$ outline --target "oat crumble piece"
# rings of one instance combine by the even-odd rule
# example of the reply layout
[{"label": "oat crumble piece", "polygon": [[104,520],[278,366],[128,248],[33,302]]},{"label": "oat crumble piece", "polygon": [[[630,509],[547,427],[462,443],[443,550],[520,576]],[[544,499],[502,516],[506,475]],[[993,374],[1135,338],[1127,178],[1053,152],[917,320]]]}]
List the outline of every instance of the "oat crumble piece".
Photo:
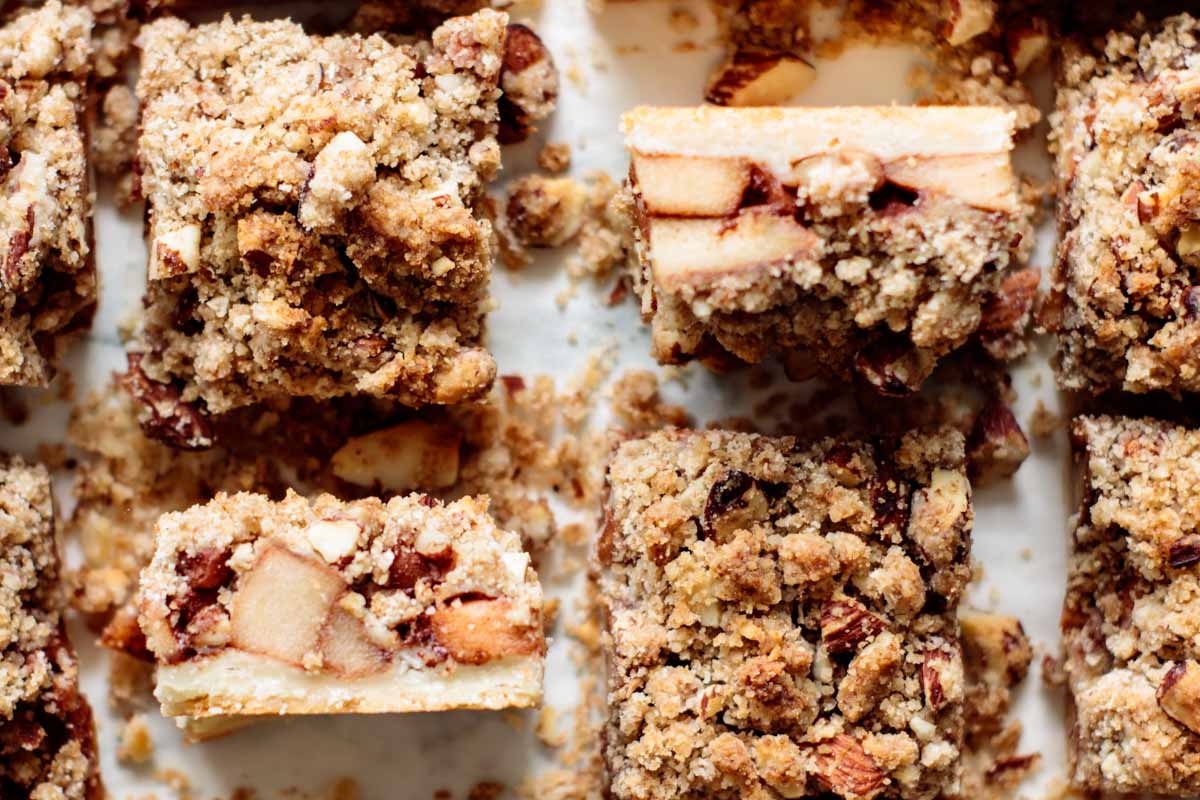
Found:
[{"label": "oat crumble piece", "polygon": [[729,432],[670,429],[620,443],[609,464],[605,516],[594,554],[605,623],[608,687],[605,753],[612,797],[623,799],[817,797],[829,792],[853,800],[879,797],[926,798],[957,794],[964,724],[964,678],[956,608],[969,576],[968,551],[973,514],[961,435],[950,431],[911,433],[891,444],[829,439],[803,446],[795,440]]},{"label": "oat crumble piece", "polygon": [[571,146],[564,142],[553,142],[545,144],[539,152],[537,161],[540,168],[551,174],[560,174],[567,171],[571,164]]},{"label": "oat crumble piece", "polygon": [[1071,430],[1082,469],[1082,499],[1074,530],[1062,624],[1067,680],[1073,704],[1069,742],[1069,778],[1082,790],[1191,796],[1200,791],[1200,622],[1194,599],[1200,587],[1196,566],[1200,561],[1200,431],[1158,420],[1105,416],[1076,417]]},{"label": "oat crumble piece", "polygon": [[52,0],[39,8],[19,14],[0,28],[0,104],[4,123],[0,127],[0,275],[0,385],[46,386],[54,375],[59,355],[70,338],[90,326],[97,295],[95,269],[91,244],[92,199],[89,187],[85,125],[85,95],[91,63],[91,11]]},{"label": "oat crumble piece", "polygon": [[99,774],[92,709],[79,692],[77,661],[62,618],[62,596],[59,581],[60,568],[48,471],[15,457],[0,457],[0,797],[40,800],[100,800],[105,796]]},{"label": "oat crumble piece", "polygon": [[145,314],[131,344],[131,371],[153,430],[187,447],[212,444],[205,418],[268,399],[293,396],[328,398],[351,394],[392,398],[411,405],[458,403],[485,395],[495,375],[495,362],[482,345],[490,268],[490,226],[477,212],[483,186],[499,169],[497,100],[508,16],[486,10],[447,21],[428,38],[400,44],[379,35],[310,36],[291,21],[225,20],[195,27],[172,17],[149,24],[139,36],[144,57],[138,87],[142,121],[138,158],[149,211],[150,265]]},{"label": "oat crumble piece", "polygon": [[1114,389],[1139,393],[1161,390],[1175,395],[1200,392],[1200,194],[1194,188],[1200,177],[1200,53],[1196,52],[1200,21],[1184,13],[1150,28],[1140,19],[1091,45],[1071,40],[1063,53],[1051,142],[1056,154],[1059,242],[1050,304],[1051,326],[1058,336],[1056,363],[1060,386],[1100,394]]},{"label": "oat crumble piece", "polygon": [[540,703],[545,642],[542,631],[540,584],[517,534],[498,529],[486,512],[486,499],[466,498],[446,504],[423,495],[343,502],[324,494],[310,501],[291,492],[279,503],[257,494],[219,495],[208,504],[163,516],[157,524],[155,557],[141,575],[138,620],[158,664],[155,693],[166,716],[198,718],[284,714],[409,712],[465,708],[527,708]]}]

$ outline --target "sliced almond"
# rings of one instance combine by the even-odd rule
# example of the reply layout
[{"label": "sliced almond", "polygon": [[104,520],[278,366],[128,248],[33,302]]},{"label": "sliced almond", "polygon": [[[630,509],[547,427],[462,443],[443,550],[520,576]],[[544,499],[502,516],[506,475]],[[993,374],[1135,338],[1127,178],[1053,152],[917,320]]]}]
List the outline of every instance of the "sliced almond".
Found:
[{"label": "sliced almond", "polygon": [[445,648],[452,658],[461,663],[478,664],[508,656],[533,654],[540,651],[543,645],[541,630],[535,626],[514,623],[509,617],[513,607],[507,599],[482,599],[452,603],[437,610],[431,620],[436,641]]},{"label": "sliced almond", "polygon": [[721,158],[674,155],[635,155],[632,161],[632,170],[644,210],[653,215],[699,217],[718,217],[736,213],[750,180],[750,162],[739,158]]},{"label": "sliced almond", "polygon": [[886,775],[875,760],[866,752],[858,740],[848,734],[839,734],[817,746],[814,761],[814,773],[821,783],[837,795],[848,800],[868,800],[876,796],[884,788]]},{"label": "sliced almond", "polygon": [[810,86],[815,79],[815,68],[809,63],[795,54],[749,49],[741,49],[736,52],[713,73],[706,90],[705,99],[710,103],[727,106],[773,106],[782,104]]},{"label": "sliced almond", "polygon": [[462,434],[455,426],[411,420],[394,426],[349,439],[332,457],[332,468],[336,476],[352,484],[370,486],[377,484],[383,489],[396,492],[447,488],[457,482]]},{"label": "sliced almond", "polygon": [[791,216],[769,209],[762,211],[751,209],[732,219],[654,219],[649,222],[649,252],[655,283],[664,291],[673,292],[687,286],[702,286],[722,277],[748,273],[791,259],[814,258],[820,246],[820,239]]},{"label": "sliced almond", "polygon": [[304,656],[317,646],[319,634],[335,600],[345,587],[345,583],[337,572],[313,559],[303,557],[279,545],[268,545],[250,571],[242,575],[231,604],[232,642],[238,649],[270,656],[298,665],[302,663]]},{"label": "sliced almond", "polygon": [[387,667],[386,653],[371,642],[361,621],[342,607],[335,605],[320,633],[320,651],[322,655],[324,668],[348,677],[359,677],[380,672]]}]

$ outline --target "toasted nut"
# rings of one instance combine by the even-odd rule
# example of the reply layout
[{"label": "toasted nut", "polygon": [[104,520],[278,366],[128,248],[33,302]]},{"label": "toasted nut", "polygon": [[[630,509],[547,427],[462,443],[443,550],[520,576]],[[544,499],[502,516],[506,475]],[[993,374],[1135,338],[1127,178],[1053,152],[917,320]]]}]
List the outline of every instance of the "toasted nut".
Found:
[{"label": "toasted nut", "polygon": [[945,36],[950,45],[958,46],[987,31],[993,23],[996,11],[995,0],[949,0],[949,11]]},{"label": "toasted nut", "polygon": [[864,718],[886,694],[894,676],[903,659],[903,649],[898,635],[886,631],[879,634],[874,640],[855,655],[848,666],[846,674],[838,686],[837,703],[847,721],[854,723]]},{"label": "toasted nut", "polygon": [[1177,248],[1177,252],[1180,257],[1190,264],[1200,266],[1200,224],[1181,227]]},{"label": "toasted nut", "polygon": [[1156,693],[1159,705],[1167,715],[1194,733],[1200,733],[1200,664],[1191,660],[1184,660],[1173,664],[1164,677]]},{"label": "toasted nut", "polygon": [[888,628],[886,621],[869,611],[859,603],[849,598],[830,600],[822,610],[820,620],[822,644],[829,653],[841,653],[857,650],[859,645]]},{"label": "toasted nut", "polygon": [[1011,616],[963,610],[959,615],[966,658],[975,666],[971,673],[979,675],[982,681],[992,687],[1010,687],[1018,683],[1025,677],[1033,655],[1032,648],[1019,620]]},{"label": "toasted nut", "polygon": [[754,478],[746,473],[731,469],[713,484],[706,499],[702,516],[704,527],[707,531],[721,537],[727,536],[735,530],[748,527],[753,521],[764,518],[767,512],[766,498],[758,488]]},{"label": "toasted nut", "polygon": [[1200,561],[1200,534],[1184,534],[1170,544],[1168,555],[1168,561],[1171,566],[1177,568],[1185,567]]},{"label": "toasted nut", "polygon": [[430,490],[451,487],[458,479],[461,432],[454,426],[412,420],[349,439],[332,457],[331,462],[334,474],[341,479],[357,485],[368,486],[376,484],[389,491]]},{"label": "toasted nut", "polygon": [[368,147],[353,132],[343,131],[332,138],[315,158],[311,174],[302,196],[298,218],[305,229],[316,230],[326,228],[336,223],[343,213],[354,205],[357,197],[375,179],[375,161]]},{"label": "toasted nut", "polygon": [[1036,17],[1028,23],[1011,28],[1007,33],[1006,40],[1009,58],[1018,75],[1025,73],[1029,68],[1045,59],[1049,55],[1050,41],[1048,26],[1045,20]]},{"label": "toasted nut", "polygon": [[953,651],[943,648],[926,649],[921,671],[921,681],[926,704],[935,713],[948,705],[961,701],[964,695],[964,673],[961,655],[957,650]]},{"label": "toasted nut", "polygon": [[706,102],[727,106],[772,106],[781,104],[807,88],[815,79],[815,68],[803,59],[793,54],[753,49],[738,49],[710,78],[705,96]]},{"label": "toasted nut", "polygon": [[148,649],[145,635],[139,626],[136,606],[131,603],[118,609],[102,631],[99,642],[103,647],[120,652],[142,661],[151,662],[155,660],[154,655]]},{"label": "toasted nut", "polygon": [[308,539],[312,546],[327,562],[334,563],[354,553],[361,530],[358,524],[352,520],[320,520],[309,525],[305,532]]},{"label": "toasted nut", "polygon": [[182,401],[180,388],[172,385],[151,380],[141,368],[142,354],[132,353],[128,355],[128,371],[122,378],[122,385],[139,404],[139,423],[148,437],[164,441],[182,449],[206,449],[214,444],[211,418],[196,406]]},{"label": "toasted nut", "polygon": [[1029,442],[1010,408],[1002,399],[997,397],[982,410],[976,419],[967,441],[967,456],[973,485],[981,485],[1013,475],[1030,453]]},{"label": "toasted nut", "polygon": [[577,235],[584,221],[588,193],[583,185],[569,177],[553,178],[532,174],[517,181],[510,190],[506,211],[509,228],[522,245],[534,247],[560,247]]},{"label": "toasted nut", "polygon": [[201,228],[197,225],[186,225],[179,228],[159,233],[154,239],[153,254],[149,276],[152,281],[194,272],[199,269],[200,258]]},{"label": "toasted nut", "polygon": [[924,556],[935,566],[946,566],[954,561],[962,545],[973,516],[970,500],[971,488],[965,475],[958,471],[935,469],[932,473],[930,485],[914,494],[907,534],[921,549]]},{"label": "toasted nut", "polygon": [[500,101],[500,124],[498,139],[503,145],[524,141],[536,130],[535,123],[549,116],[555,106],[559,89],[558,74],[549,50],[537,35],[527,26],[513,23],[507,26],[505,49],[500,75],[500,85],[504,93]]},{"label": "toasted nut", "polygon": [[511,604],[508,600],[485,600],[456,601],[435,611],[431,621],[436,640],[458,663],[479,664],[495,659],[516,655],[526,655],[542,651],[544,644],[540,624],[515,624],[510,618]]},{"label": "toasted nut", "polygon": [[839,734],[817,746],[814,760],[815,774],[819,781],[836,794],[846,800],[869,800],[877,795],[884,787],[886,775],[875,761],[866,752],[858,741],[848,734]]}]

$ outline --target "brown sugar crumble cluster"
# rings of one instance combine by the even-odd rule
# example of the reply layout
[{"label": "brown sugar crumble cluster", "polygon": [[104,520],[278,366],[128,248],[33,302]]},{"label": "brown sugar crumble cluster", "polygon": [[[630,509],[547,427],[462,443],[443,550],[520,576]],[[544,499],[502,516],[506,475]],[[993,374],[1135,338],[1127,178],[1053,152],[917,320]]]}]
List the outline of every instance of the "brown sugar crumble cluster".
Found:
[{"label": "brown sugar crumble cluster", "polygon": [[544,651],[541,587],[517,534],[499,530],[486,512],[486,500],[468,498],[445,504],[422,495],[343,502],[324,494],[310,501],[291,492],[279,503],[252,492],[219,496],[205,505],[162,516],[155,529],[155,556],[140,578],[139,623],[158,666],[155,692],[167,716],[199,718],[272,714],[369,713],[533,706],[540,702]]},{"label": "brown sugar crumble cluster", "polygon": [[1057,375],[1062,387],[1096,393],[1119,390],[1141,393],[1160,390],[1174,394],[1200,392],[1200,195],[1195,188],[1200,178],[1200,55],[1197,51],[1200,22],[1187,14],[1173,17],[1150,29],[1140,22],[1114,32],[1091,47],[1078,42],[1067,43],[1062,62],[1052,140],[1056,153],[1060,241],[1053,282],[1052,323],[1058,334]]},{"label": "brown sugar crumble cluster", "polygon": [[956,608],[969,576],[968,556],[973,513],[961,435],[947,431],[908,434],[893,445],[829,439],[805,447],[790,438],[670,429],[619,444],[609,464],[605,521],[595,549],[602,607],[605,614],[609,712],[604,749],[613,798],[734,798],[813,797],[829,793],[852,800],[880,797],[929,798],[958,793],[964,726],[964,675]]},{"label": "brown sugar crumble cluster", "polygon": [[92,710],[79,692],[77,663],[61,614],[63,604],[59,581],[60,570],[48,473],[43,467],[30,465],[16,457],[0,457],[0,797],[40,800],[100,800],[105,796],[99,776]]},{"label": "brown sugar crumble cluster", "polygon": [[1084,472],[1082,500],[1074,532],[1062,626],[1074,720],[1069,740],[1070,778],[1081,789],[1120,793],[1160,793],[1166,795],[1194,795],[1200,791],[1200,623],[1195,600],[1200,588],[1196,567],[1200,560],[1200,431],[1156,420],[1086,415],[1075,420],[1072,432]]},{"label": "brown sugar crumble cluster", "polygon": [[979,334],[993,299],[1030,253],[1033,229],[1019,202],[1011,161],[1015,116],[999,107],[757,108],[710,108],[639,108],[626,115],[623,124],[631,160],[629,181],[635,202],[637,263],[631,273],[644,315],[652,322],[653,352],[661,363],[679,363],[697,358],[716,363],[758,362],[772,354],[787,356],[803,378],[820,372],[862,381],[885,395],[917,390],[941,359]]},{"label": "brown sugar crumble cluster", "polygon": [[45,386],[53,376],[65,341],[90,325],[97,294],[91,243],[92,200],[89,191],[85,126],[85,94],[92,56],[91,39],[93,20],[90,10],[53,1],[20,14],[0,28],[0,384]]},{"label": "brown sugar crumble cluster", "polygon": [[428,38],[400,45],[379,35],[311,36],[290,21],[231,20],[195,27],[175,18],[153,22],[141,32],[143,58],[138,90],[143,116],[138,159],[149,212],[150,266],[144,318],[130,347],[131,383],[145,404],[144,420],[152,431],[186,447],[212,444],[208,417],[268,399],[291,396],[329,398],[349,394],[389,397],[411,405],[456,403],[481,397],[495,378],[495,362],[482,345],[490,265],[490,225],[474,213],[483,186],[498,170],[497,107],[507,16],[486,10],[447,21]]}]

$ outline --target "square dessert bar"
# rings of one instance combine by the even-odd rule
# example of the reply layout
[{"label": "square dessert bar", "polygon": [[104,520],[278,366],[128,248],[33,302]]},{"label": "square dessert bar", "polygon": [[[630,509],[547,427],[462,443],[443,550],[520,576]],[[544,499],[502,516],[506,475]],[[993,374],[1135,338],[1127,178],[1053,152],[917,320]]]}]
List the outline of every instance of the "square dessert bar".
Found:
[{"label": "square dessert bar", "polygon": [[92,710],[79,692],[77,664],[61,615],[63,601],[49,477],[45,468],[27,464],[18,458],[0,456],[0,797],[75,800],[101,800],[104,796],[99,774]]},{"label": "square dessert bar", "polygon": [[1200,585],[1200,431],[1152,419],[1093,416],[1076,418],[1071,432],[1083,466],[1082,500],[1074,532],[1062,626],[1074,720],[1069,741],[1070,778],[1080,789],[1117,793],[1193,796],[1200,793],[1200,607],[1197,603]]},{"label": "square dessert bar", "polygon": [[447,505],[420,495],[343,503],[326,494],[311,501],[292,493],[279,503],[257,494],[239,493],[161,517],[156,529],[155,554],[140,578],[139,622],[157,664],[155,693],[165,715],[202,720],[215,717],[291,714],[412,712],[468,708],[491,709],[534,706],[541,701],[544,652],[541,587],[517,534],[498,529],[486,512],[486,501],[466,498]]},{"label": "square dessert bar", "polygon": [[1025,257],[1032,242],[1029,216],[1022,210],[1010,161],[1015,119],[1013,112],[994,107],[746,108],[637,108],[623,118],[635,207],[638,266],[633,270],[644,316],[652,321],[654,354],[661,363],[693,360],[758,362],[768,355],[792,353],[812,362],[813,370],[861,380],[886,393],[912,392],[932,372],[937,359],[965,343],[980,327],[983,310],[1004,279]]},{"label": "square dessert bar", "polygon": [[895,444],[829,440],[803,446],[792,439],[716,431],[667,430],[619,444],[608,466],[604,525],[595,549],[602,608],[605,614],[609,712],[604,748],[611,797],[650,800],[841,796],[849,799],[953,797],[959,787],[965,677],[955,607],[968,580],[972,505],[961,436],[955,432],[911,433]]},{"label": "square dessert bar", "polygon": [[1058,340],[1057,364],[1059,385],[1073,390],[1189,393],[1200,392],[1200,190],[1200,115],[1200,53],[1196,49],[1200,21],[1182,14],[1146,30],[1143,21],[1130,30],[1114,32],[1093,48],[1074,41],[1064,50],[1051,138],[1056,152],[1059,242],[1049,309]]},{"label": "square dessert bar", "polygon": [[174,18],[151,23],[140,33],[143,58],[138,90],[143,109],[138,161],[149,214],[150,261],[144,318],[129,351],[147,413],[156,429],[176,429],[182,444],[206,445],[203,424],[172,426],[170,420],[209,416],[272,398],[303,396],[321,399],[350,394],[390,397],[409,404],[452,403],[478,398],[490,388],[496,364],[482,345],[490,266],[490,224],[475,212],[484,184],[498,171],[497,106],[507,15],[486,10],[447,21],[427,39],[404,44],[378,35],[310,36],[292,21],[225,20],[196,27]]},{"label": "square dessert bar", "polygon": [[92,201],[89,187],[85,125],[86,88],[91,59],[92,14],[87,9],[52,1],[20,14],[0,27],[0,292],[0,385],[45,386],[54,375],[59,353],[70,337],[90,325],[98,294],[91,244]]}]

